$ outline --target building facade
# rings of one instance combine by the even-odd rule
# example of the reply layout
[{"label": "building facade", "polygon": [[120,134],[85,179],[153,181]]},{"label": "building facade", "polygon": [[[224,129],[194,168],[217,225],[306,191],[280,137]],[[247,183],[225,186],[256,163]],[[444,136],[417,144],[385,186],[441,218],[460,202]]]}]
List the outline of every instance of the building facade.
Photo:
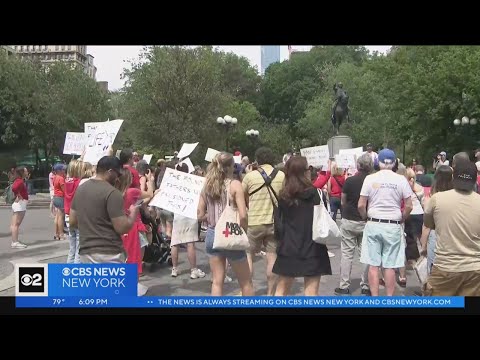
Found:
[{"label": "building facade", "polygon": [[96,72],[96,68],[93,63],[93,56],[87,54],[87,47],[84,45],[13,45],[14,50],[20,57],[34,61],[38,61],[44,64],[49,64],[58,61],[64,61],[72,64],[72,66],[78,66],[83,69],[86,74],[95,80]]},{"label": "building facade", "polygon": [[5,53],[9,56],[15,55],[15,52],[14,47],[7,45],[0,45],[0,51],[4,52]]},{"label": "building facade", "polygon": [[261,74],[264,75],[267,68],[273,63],[280,62],[280,46],[261,46]]}]

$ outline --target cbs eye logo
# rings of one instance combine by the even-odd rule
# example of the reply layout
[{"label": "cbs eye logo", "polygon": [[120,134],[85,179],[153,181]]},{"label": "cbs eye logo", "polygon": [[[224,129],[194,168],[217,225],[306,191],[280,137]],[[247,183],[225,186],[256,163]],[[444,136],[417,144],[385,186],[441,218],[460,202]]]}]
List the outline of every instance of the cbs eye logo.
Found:
[{"label": "cbs eye logo", "polygon": [[44,293],[44,267],[24,267],[19,269],[18,284],[18,288],[19,292],[24,293]]}]

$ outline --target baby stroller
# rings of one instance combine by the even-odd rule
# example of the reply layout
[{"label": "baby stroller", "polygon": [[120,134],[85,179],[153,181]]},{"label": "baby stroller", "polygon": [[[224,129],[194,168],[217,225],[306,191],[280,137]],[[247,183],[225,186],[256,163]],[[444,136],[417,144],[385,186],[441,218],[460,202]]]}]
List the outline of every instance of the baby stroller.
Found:
[{"label": "baby stroller", "polygon": [[171,251],[170,244],[170,240],[163,235],[160,230],[160,226],[155,218],[151,217],[142,207],[140,211],[142,222],[146,225],[150,226],[152,230],[152,241],[145,249],[143,260],[144,262],[153,266],[157,264],[161,264],[166,262],[171,266],[171,256],[170,258]]}]

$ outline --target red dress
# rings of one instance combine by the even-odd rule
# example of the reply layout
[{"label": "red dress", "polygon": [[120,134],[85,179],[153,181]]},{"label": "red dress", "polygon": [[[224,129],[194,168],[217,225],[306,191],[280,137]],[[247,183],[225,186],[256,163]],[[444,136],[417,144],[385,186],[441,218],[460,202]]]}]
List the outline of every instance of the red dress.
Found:
[{"label": "red dress", "polygon": [[[146,232],[145,226],[141,220],[140,212],[138,213],[137,218],[134,224],[128,233],[122,236],[123,242],[124,247],[127,254],[127,263],[133,264],[137,264],[138,268],[138,273],[141,274],[142,272],[142,263],[140,243],[139,232]],[[124,209],[127,216],[129,215],[129,210],[130,206],[136,203],[140,199],[141,195],[141,190],[136,188],[128,188],[124,196]]]}]

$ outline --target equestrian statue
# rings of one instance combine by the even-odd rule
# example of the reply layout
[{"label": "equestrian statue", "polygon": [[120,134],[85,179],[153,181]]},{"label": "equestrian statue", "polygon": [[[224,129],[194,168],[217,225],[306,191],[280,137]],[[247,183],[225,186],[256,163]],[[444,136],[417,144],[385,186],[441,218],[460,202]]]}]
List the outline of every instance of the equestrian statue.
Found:
[{"label": "equestrian statue", "polygon": [[343,89],[343,85],[340,81],[339,83],[334,84],[333,89],[335,93],[335,100],[332,107],[332,114],[331,119],[334,129],[336,135],[340,134],[339,133],[339,129],[344,119],[350,122],[348,103],[349,98],[347,92]]}]

